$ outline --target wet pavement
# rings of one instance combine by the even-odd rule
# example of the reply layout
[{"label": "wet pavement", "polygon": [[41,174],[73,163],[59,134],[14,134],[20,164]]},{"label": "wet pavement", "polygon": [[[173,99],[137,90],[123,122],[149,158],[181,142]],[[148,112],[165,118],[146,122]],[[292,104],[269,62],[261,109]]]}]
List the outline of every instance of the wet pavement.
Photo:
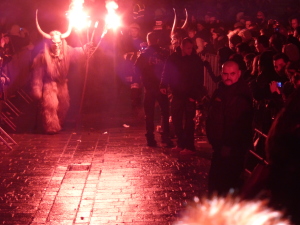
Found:
[{"label": "wet pavement", "polygon": [[145,146],[143,119],[118,114],[118,119],[112,114],[108,114],[100,116],[96,114],[84,119],[80,129],[71,126],[56,135],[49,135],[29,133],[23,133],[9,134],[19,145],[13,145],[12,151],[2,144],[0,148],[0,224],[82,224],[86,225],[99,224],[108,224],[161,225],[173,224],[180,218],[180,214],[194,197],[205,195],[207,188],[207,175],[210,164],[211,150],[204,137],[199,137],[195,140],[198,152],[196,156],[181,156],[162,146],[152,148]]}]

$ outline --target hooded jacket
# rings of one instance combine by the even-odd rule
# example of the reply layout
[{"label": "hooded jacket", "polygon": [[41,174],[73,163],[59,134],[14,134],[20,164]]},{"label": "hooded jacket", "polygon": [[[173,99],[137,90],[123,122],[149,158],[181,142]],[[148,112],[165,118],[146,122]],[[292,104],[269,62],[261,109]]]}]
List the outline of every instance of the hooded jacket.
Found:
[{"label": "hooded jacket", "polygon": [[215,149],[224,146],[239,150],[240,148],[244,149],[252,146],[252,133],[253,107],[251,90],[245,81],[241,78],[237,82],[227,87],[222,81],[213,94],[211,99],[206,126],[207,132],[207,137],[210,143]]},{"label": "hooded jacket", "polygon": [[199,56],[195,53],[193,53],[189,56],[182,56],[181,48],[177,48],[175,52],[170,55],[167,60],[162,74],[161,88],[166,88],[169,86],[171,90],[174,97],[180,97],[191,98],[196,100],[200,97],[203,90],[204,76],[204,66],[203,62]]}]

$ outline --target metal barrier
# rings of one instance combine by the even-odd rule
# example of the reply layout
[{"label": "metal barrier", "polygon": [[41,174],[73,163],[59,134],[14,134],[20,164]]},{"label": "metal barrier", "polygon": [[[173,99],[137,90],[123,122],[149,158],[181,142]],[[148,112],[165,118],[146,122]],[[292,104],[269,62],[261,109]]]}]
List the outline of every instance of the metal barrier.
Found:
[{"label": "metal barrier", "polygon": [[[209,62],[212,68],[213,73],[214,73],[217,77],[220,73],[219,56],[214,54],[206,54],[204,60],[205,60]],[[209,97],[210,96],[211,96],[215,90],[218,86],[218,84],[214,82],[206,69],[204,69],[204,85],[207,89]]]},{"label": "metal barrier", "polygon": [[[269,162],[263,157],[258,154],[254,151],[253,150],[249,150],[249,153],[253,156],[254,156],[255,159],[259,161],[258,162],[257,164],[269,165]],[[267,138],[268,136],[259,130],[258,129],[254,129],[254,130],[256,133],[257,134],[264,138]],[[253,172],[246,168],[245,167],[245,172],[249,175],[253,174],[251,173]]]}]

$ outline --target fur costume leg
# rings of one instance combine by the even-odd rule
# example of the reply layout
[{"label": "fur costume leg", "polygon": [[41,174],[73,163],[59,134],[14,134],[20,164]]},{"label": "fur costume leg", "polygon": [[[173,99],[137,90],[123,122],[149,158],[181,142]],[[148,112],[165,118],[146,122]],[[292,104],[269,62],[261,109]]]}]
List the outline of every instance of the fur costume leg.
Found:
[{"label": "fur costume leg", "polygon": [[68,88],[67,82],[65,82],[61,84],[58,84],[58,96],[57,94],[58,102],[58,109],[57,113],[60,124],[62,126],[66,117],[70,104],[70,100]]},{"label": "fur costume leg", "polygon": [[45,132],[48,133],[56,133],[61,130],[61,128],[58,117],[57,113],[58,109],[58,98],[57,96],[58,92],[57,83],[52,81],[53,82],[45,82],[44,85],[43,95],[42,102],[42,113],[43,127]]}]

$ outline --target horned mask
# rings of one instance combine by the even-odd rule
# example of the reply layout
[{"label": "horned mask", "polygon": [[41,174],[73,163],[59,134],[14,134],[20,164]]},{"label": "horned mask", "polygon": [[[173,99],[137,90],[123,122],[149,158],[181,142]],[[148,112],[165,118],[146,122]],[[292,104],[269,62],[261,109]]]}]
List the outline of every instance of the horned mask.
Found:
[{"label": "horned mask", "polygon": [[38,9],[36,12],[36,25],[39,32],[44,38],[49,40],[49,46],[52,52],[55,56],[59,56],[62,50],[63,39],[64,39],[70,35],[72,28],[72,27],[69,23],[68,30],[64,33],[63,34],[60,32],[55,30],[50,32],[49,34],[43,31],[39,25],[38,20]]},{"label": "horned mask", "polygon": [[184,37],[185,30],[187,29],[188,23],[188,13],[186,9],[185,8],[185,12],[186,16],[185,21],[181,28],[177,27],[177,17],[175,9],[173,7],[174,13],[174,19],[172,28],[170,36],[171,40],[171,43],[175,48],[180,45],[181,41]]}]

